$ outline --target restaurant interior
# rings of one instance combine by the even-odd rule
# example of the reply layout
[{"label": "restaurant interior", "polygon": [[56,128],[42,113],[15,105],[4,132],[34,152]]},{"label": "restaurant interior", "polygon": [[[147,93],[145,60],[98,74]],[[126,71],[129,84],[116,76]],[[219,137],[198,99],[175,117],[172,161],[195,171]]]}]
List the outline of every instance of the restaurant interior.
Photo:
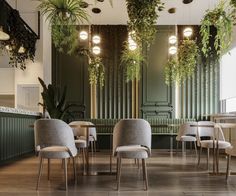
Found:
[{"label": "restaurant interior", "polygon": [[86,196],[126,196],[153,195],[226,196],[236,195],[236,61],[236,0],[0,0],[0,195],[29,196],[71,196],[75,195]]}]

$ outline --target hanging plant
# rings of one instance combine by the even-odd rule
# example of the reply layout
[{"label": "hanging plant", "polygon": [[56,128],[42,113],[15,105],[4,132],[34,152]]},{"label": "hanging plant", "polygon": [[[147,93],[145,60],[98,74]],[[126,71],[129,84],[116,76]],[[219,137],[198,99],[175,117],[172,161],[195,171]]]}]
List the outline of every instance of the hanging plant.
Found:
[{"label": "hanging plant", "polygon": [[76,34],[77,34],[76,28],[74,25],[83,23],[83,21],[88,21],[88,15],[85,9],[81,6],[83,2],[82,0],[38,0],[41,2],[38,8],[42,13],[43,15],[47,15],[46,20],[49,20],[50,24],[52,28],[52,39],[55,46],[60,52],[65,51],[66,51],[70,54],[74,51],[75,47],[75,44],[77,44],[77,38]]},{"label": "hanging plant", "polygon": [[164,8],[164,3],[161,2],[161,0],[126,0],[127,10],[128,10],[129,22],[128,21],[129,32],[135,31],[135,35],[133,38],[136,42],[140,43],[144,42],[149,46],[154,41],[156,34],[156,24],[158,17],[159,17],[158,12],[163,10]]},{"label": "hanging plant", "polygon": [[169,85],[174,81],[177,81],[179,84],[179,79],[177,74],[176,76],[177,72],[175,70],[178,65],[178,60],[175,58],[170,58],[165,66],[164,71],[165,78],[165,82],[168,86]]},{"label": "hanging plant", "polygon": [[194,74],[197,62],[197,60],[199,49],[197,45],[195,40],[191,40],[187,39],[188,40],[183,40],[179,47],[178,56],[179,66],[177,66],[177,71],[179,79],[183,81],[188,78],[192,76]]},{"label": "hanging plant", "polygon": [[104,79],[105,70],[104,66],[102,62],[102,59],[99,57],[92,57],[90,60],[90,62],[88,67],[89,77],[89,81],[91,85],[95,85],[99,84],[101,88],[102,87],[104,86],[104,81],[105,77]]},{"label": "hanging plant", "polygon": [[8,20],[10,39],[2,43],[7,51],[10,57],[9,65],[13,67],[19,67],[23,70],[26,69],[26,60],[30,60],[34,61],[36,46],[37,37],[25,27],[20,19],[20,16],[18,10],[14,10],[10,12]]},{"label": "hanging plant", "polygon": [[187,39],[188,40],[183,40],[179,47],[178,52],[178,57],[171,58],[167,63],[165,66],[165,81],[168,86],[172,83],[170,82],[175,82],[178,84],[183,83],[186,79],[191,77],[195,72],[197,61],[197,60],[199,49],[197,45],[195,40],[191,40]]},{"label": "hanging plant", "polygon": [[[225,1],[221,1],[215,9],[211,10],[207,10],[207,11],[204,17],[201,22],[200,35],[201,35],[202,43],[202,51],[205,56],[206,57],[215,52],[217,57],[221,57],[226,51],[230,45],[232,40],[232,32],[234,17],[232,6],[227,12],[225,9],[226,2]],[[214,37],[214,47],[213,49],[210,45],[211,31],[211,26],[215,27],[216,29],[216,34]],[[230,1],[233,2],[235,1]]]},{"label": "hanging plant", "polygon": [[141,63],[144,61],[144,56],[143,58],[142,52],[140,48],[141,47],[139,47],[134,50],[130,50],[127,41],[125,44],[125,47],[122,53],[121,58],[121,62],[124,67],[125,67],[125,71],[126,79],[127,82],[132,81],[136,79],[139,80],[140,78]]}]

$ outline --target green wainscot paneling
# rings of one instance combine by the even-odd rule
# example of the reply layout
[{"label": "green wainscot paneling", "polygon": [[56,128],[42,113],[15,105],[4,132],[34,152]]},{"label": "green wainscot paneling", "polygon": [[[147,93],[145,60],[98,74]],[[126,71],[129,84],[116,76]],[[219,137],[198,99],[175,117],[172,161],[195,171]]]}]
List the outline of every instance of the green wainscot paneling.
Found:
[{"label": "green wainscot paneling", "polygon": [[30,153],[34,151],[34,131],[32,127],[29,126],[34,124],[35,120],[39,118],[39,116],[33,116],[29,115],[19,114],[0,112],[0,164],[5,163],[3,162],[7,161],[21,157],[23,155]]},{"label": "green wainscot paneling", "polygon": [[174,106],[174,96],[172,87],[165,84],[164,71],[165,65],[168,60],[168,47],[169,49],[168,39],[170,35],[174,34],[175,30],[175,26],[157,26],[157,32],[155,42],[151,46],[149,50],[146,49],[143,51],[146,57],[147,57],[146,62],[143,63],[142,77],[141,90],[141,116],[144,118],[174,118],[172,113]]}]

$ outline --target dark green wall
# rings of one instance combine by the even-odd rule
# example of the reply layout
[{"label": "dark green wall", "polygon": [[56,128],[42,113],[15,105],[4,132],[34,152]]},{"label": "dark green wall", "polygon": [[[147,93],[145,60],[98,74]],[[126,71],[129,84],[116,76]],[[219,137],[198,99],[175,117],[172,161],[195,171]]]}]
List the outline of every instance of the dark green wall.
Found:
[{"label": "dark green wall", "polygon": [[142,94],[141,109],[141,116],[145,118],[153,117],[164,118],[172,118],[173,114],[172,112],[174,105],[174,94],[171,86],[168,87],[165,83],[164,72],[164,67],[167,62],[168,58],[168,47],[169,49],[168,38],[169,36],[174,34],[175,30],[174,26],[157,26],[157,32],[155,41],[148,52],[147,48],[144,52],[147,57],[146,64],[143,65],[142,76],[142,81],[141,90]]},{"label": "dark green wall", "polygon": [[[101,55],[106,70],[105,79],[105,85],[103,89],[97,88],[98,114],[98,118],[126,118],[131,117],[131,108],[132,104],[131,95],[131,83],[126,83],[123,68],[120,62],[120,58],[124,43],[127,39],[127,26],[123,25],[95,25],[91,27],[92,34],[99,34],[102,40],[101,45],[102,54]],[[163,73],[164,66],[167,60],[168,50],[168,37],[174,29],[174,27],[168,26],[160,26],[159,25],[155,43],[151,46],[150,53],[144,49],[143,53],[148,54],[146,61],[143,65],[143,69],[142,78],[140,82],[140,116],[147,118],[157,116],[155,117],[168,118],[173,116],[171,111],[173,106],[172,90],[165,85]],[[68,85],[68,93],[67,98],[68,102],[86,106],[84,115],[78,111],[75,116],[85,117],[89,117],[90,111],[90,96],[86,57],[73,55],[71,56],[57,52],[54,47],[52,50],[53,56],[52,60],[53,70],[52,72],[53,84],[60,86]]]}]

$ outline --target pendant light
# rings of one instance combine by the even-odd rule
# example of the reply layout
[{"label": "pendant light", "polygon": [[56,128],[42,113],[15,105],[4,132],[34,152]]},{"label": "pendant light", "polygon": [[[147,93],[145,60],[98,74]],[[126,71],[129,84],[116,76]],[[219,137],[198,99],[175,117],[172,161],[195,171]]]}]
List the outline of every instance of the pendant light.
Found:
[{"label": "pendant light", "polygon": [[96,35],[94,35],[92,39],[92,40],[94,44],[98,44],[102,41],[101,40],[100,36]]},{"label": "pendant light", "polygon": [[184,36],[188,38],[189,37],[193,34],[193,29],[190,27],[186,27],[183,32]]},{"label": "pendant light", "polygon": [[10,38],[9,34],[8,34],[3,31],[3,27],[1,25],[0,27],[0,40],[3,41],[9,40]]},{"label": "pendant light", "polygon": [[174,35],[173,35],[169,37],[169,44],[176,44],[177,40],[177,37]]},{"label": "pendant light", "polygon": [[177,47],[175,46],[171,46],[169,49],[169,54],[173,55],[177,53]]},{"label": "pendant light", "polygon": [[89,39],[88,38],[88,33],[85,31],[81,31],[79,35],[80,39],[85,40]]},{"label": "pendant light", "polygon": [[95,46],[92,48],[92,52],[96,55],[100,54],[101,50],[99,46]]}]

